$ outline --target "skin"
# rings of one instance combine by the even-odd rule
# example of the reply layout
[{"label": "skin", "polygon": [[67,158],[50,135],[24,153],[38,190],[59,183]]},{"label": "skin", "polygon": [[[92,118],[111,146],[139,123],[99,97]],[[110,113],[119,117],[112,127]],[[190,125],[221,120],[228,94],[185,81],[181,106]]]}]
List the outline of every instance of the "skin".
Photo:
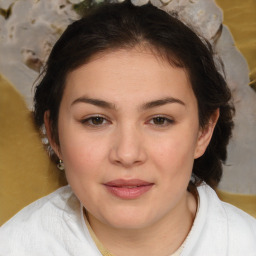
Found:
[{"label": "skin", "polygon": [[[203,154],[211,138],[214,127],[218,117],[218,110],[211,118],[208,125],[203,129],[199,126],[197,102],[185,69],[172,67],[169,63],[154,54],[149,49],[137,49],[119,50],[96,56],[88,63],[71,72],[67,77],[65,90],[60,107],[58,124],[60,146],[50,139],[52,147],[58,155],[64,162],[67,179],[77,197],[87,210],[89,221],[99,240],[115,255],[169,255],[180,246],[188,234],[194,219],[197,205],[194,196],[187,191],[194,160]],[[122,199],[110,193],[106,188],[105,183],[118,179],[139,179],[153,184],[149,191],[134,199]],[[46,112],[45,117],[45,123],[49,139],[51,135],[48,117],[50,113]]]}]

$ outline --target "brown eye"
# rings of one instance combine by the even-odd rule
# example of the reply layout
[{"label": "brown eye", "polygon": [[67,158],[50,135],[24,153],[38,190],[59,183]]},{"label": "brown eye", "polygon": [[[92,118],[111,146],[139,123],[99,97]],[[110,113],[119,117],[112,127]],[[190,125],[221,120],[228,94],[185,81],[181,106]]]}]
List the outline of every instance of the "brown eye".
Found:
[{"label": "brown eye", "polygon": [[90,117],[85,119],[80,122],[83,124],[89,126],[102,126],[108,123],[108,120],[106,118],[99,116],[92,116]]},{"label": "brown eye", "polygon": [[153,120],[154,124],[158,125],[162,125],[165,124],[166,120],[166,118],[162,117],[157,117],[153,118]]},{"label": "brown eye", "polygon": [[91,123],[94,125],[99,125],[103,124],[105,119],[102,117],[91,117]]},{"label": "brown eye", "polygon": [[153,117],[149,122],[151,124],[156,126],[163,127],[173,124],[175,122],[171,119],[167,118],[163,116],[155,116],[157,117]]}]

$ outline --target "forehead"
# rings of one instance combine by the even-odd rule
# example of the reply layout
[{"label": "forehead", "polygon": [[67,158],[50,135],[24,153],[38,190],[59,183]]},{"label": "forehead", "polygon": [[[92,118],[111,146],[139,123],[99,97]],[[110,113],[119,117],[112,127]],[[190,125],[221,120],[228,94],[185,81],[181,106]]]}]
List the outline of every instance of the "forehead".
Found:
[{"label": "forehead", "polygon": [[96,55],[87,63],[74,70],[67,76],[64,97],[67,96],[71,99],[83,96],[111,98],[111,100],[134,101],[140,97],[149,97],[148,100],[152,98],[172,96],[173,97],[180,97],[184,99],[195,98],[186,70],[172,65],[161,56],[148,49],[136,48],[132,49],[124,49],[107,52],[102,54]]}]

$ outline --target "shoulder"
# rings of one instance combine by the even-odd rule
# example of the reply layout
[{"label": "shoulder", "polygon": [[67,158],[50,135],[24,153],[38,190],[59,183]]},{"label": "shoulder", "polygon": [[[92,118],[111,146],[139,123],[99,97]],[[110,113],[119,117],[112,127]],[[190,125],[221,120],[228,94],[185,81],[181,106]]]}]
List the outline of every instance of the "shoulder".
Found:
[{"label": "shoulder", "polygon": [[253,217],[249,215],[240,209],[230,204],[224,202],[220,202],[225,212],[228,224],[230,240],[235,241],[239,241],[240,244],[244,244],[248,246],[253,245],[255,246],[253,246],[255,250],[255,256],[256,254],[256,219]]},{"label": "shoulder", "polygon": [[0,229],[0,255],[41,255],[49,250],[51,246],[57,245],[56,240],[63,240],[64,234],[68,228],[67,223],[71,222],[72,218],[76,218],[75,212],[80,210],[80,204],[74,195],[70,187],[69,186],[65,186],[46,196],[34,202],[23,209],[3,225]]},{"label": "shoulder", "polygon": [[[235,230],[239,231],[239,229],[248,229],[248,231],[253,233],[256,234],[256,219],[250,215],[238,208],[228,203],[226,203],[220,200],[217,195],[215,191],[207,185],[205,184],[198,188],[199,196],[199,200],[204,204],[208,203],[207,204],[207,208],[209,216],[209,217],[214,218],[218,218],[227,220],[227,221],[230,226],[229,230],[231,231]],[[204,207],[204,205],[201,206]]]},{"label": "shoulder", "polygon": [[7,229],[11,228],[14,225],[19,225],[23,223],[26,224],[32,223],[42,216],[46,216],[49,215],[49,212],[54,212],[57,216],[59,213],[59,209],[65,207],[67,200],[72,196],[72,192],[69,186],[65,186],[58,189],[52,193],[44,197],[37,200],[24,208],[15,215],[1,227],[1,231]]},{"label": "shoulder", "polygon": [[[218,197],[214,190],[209,187],[209,186],[204,184],[198,188],[199,195],[199,199],[201,203],[200,207],[205,211],[205,225],[206,223],[205,232],[211,234],[212,232],[211,238],[220,236],[222,241],[226,241],[227,245],[227,249],[231,254],[229,255],[243,255],[243,253],[248,252],[247,256],[248,255],[256,255],[256,219],[246,213],[238,208],[230,204],[221,201]],[[253,252],[255,254],[249,254]]]},{"label": "shoulder", "polygon": [[53,255],[60,255],[64,256],[73,255],[82,255],[99,256],[100,254],[87,229],[83,217],[81,204],[69,186],[65,186],[48,195],[36,201],[23,209],[7,222],[0,228],[0,255],[11,256],[32,256],[49,255],[49,251]]}]

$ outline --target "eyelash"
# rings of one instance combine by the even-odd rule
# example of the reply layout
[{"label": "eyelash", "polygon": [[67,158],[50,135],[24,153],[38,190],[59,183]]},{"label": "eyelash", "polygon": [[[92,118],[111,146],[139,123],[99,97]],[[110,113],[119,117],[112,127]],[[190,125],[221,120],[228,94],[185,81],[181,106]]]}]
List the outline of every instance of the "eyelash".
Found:
[{"label": "eyelash", "polygon": [[[99,115],[95,115],[97,116],[92,116],[82,120],[81,119],[81,123],[87,125],[87,126],[96,127],[101,127],[107,124],[108,123],[112,123],[104,117]],[[159,116],[155,116],[150,119],[150,120],[145,123],[147,123],[151,125],[154,125],[158,127],[166,127],[174,123],[174,120],[160,115]],[[163,122],[162,124],[158,124],[154,123],[157,122],[155,121],[160,122],[158,121]],[[93,123],[95,121],[100,121],[100,123],[99,124]]]},{"label": "eyelash", "polygon": [[102,123],[98,124],[93,123],[94,120],[95,122],[97,118],[99,122],[99,118],[102,122],[106,122],[110,123],[110,121],[109,121],[105,118],[99,115],[95,115],[97,116],[92,116],[82,120],[81,123],[86,125],[94,127],[98,127],[106,125],[106,123]]},{"label": "eyelash", "polygon": [[[148,122],[149,123],[152,125],[156,125],[158,127],[166,127],[174,123],[174,120],[160,115],[159,116],[155,116],[151,118]],[[151,123],[152,121],[154,121],[152,122],[157,121],[158,118],[158,121],[162,121],[165,123],[161,124]]]}]

